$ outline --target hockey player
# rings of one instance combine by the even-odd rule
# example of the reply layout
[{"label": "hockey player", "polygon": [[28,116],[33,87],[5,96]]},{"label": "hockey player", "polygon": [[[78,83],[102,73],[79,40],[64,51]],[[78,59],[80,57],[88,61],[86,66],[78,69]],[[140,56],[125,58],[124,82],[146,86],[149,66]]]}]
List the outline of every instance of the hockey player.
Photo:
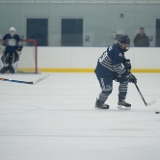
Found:
[{"label": "hockey player", "polygon": [[19,59],[19,55],[21,54],[22,47],[23,48],[21,40],[18,34],[16,34],[16,29],[13,27],[12,26],[9,30],[9,33],[4,36],[2,40],[3,52],[1,59],[1,65],[2,69],[0,71],[2,74],[6,72],[6,71],[10,71],[12,73],[16,73],[17,71],[17,67]]},{"label": "hockey player", "polygon": [[95,73],[99,82],[102,91],[100,94],[98,99],[96,100],[95,107],[103,109],[109,109],[110,106],[107,104],[105,104],[105,102],[110,94],[111,94],[113,85],[113,79],[114,81],[119,82],[119,86],[118,105],[118,109],[123,110],[123,109],[130,110],[131,108],[131,104],[127,103],[125,100],[127,92],[128,84],[128,82],[133,83],[137,83],[137,80],[135,76],[130,72],[131,68],[131,64],[129,59],[126,59],[124,54],[128,49],[130,42],[130,38],[126,35],[121,35],[119,39],[117,44],[108,47],[107,49],[98,60],[97,65],[95,71]]}]

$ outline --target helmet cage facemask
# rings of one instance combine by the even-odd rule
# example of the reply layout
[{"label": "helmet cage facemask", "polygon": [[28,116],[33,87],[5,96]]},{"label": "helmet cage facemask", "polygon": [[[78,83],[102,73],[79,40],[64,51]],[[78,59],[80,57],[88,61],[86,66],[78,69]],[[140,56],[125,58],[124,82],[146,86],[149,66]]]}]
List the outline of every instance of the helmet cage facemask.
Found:
[{"label": "helmet cage facemask", "polygon": [[12,26],[9,30],[10,35],[13,37],[16,33],[16,29],[13,27]]},{"label": "helmet cage facemask", "polygon": [[10,31],[10,35],[13,37],[15,34],[15,32],[14,31]]}]

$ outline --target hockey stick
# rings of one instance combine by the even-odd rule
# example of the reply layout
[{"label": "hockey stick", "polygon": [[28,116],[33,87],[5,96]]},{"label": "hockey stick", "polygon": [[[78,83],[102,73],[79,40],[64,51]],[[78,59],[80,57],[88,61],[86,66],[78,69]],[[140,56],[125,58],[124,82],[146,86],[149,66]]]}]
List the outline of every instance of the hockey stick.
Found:
[{"label": "hockey stick", "polygon": [[155,102],[156,104],[156,100],[152,100],[151,102],[147,103],[144,98],[137,84],[135,83],[134,83],[143,101],[145,105],[145,106],[149,106],[154,104]]},{"label": "hockey stick", "polygon": [[36,80],[31,82],[33,82],[33,84],[35,84],[41,81],[49,76],[49,74],[45,74],[47,75],[44,75]]},{"label": "hockey stick", "polygon": [[17,83],[28,84],[32,84],[32,85],[37,83],[46,78],[50,75],[49,74],[45,74],[47,75],[44,75],[36,80],[34,81],[23,81],[10,79],[4,78],[0,78],[1,81],[13,82]]}]

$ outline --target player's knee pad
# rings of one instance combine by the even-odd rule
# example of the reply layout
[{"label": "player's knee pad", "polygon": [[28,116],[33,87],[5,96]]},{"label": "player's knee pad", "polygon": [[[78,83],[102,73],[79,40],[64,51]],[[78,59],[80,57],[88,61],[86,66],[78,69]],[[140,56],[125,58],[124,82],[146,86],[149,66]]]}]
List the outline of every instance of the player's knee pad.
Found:
[{"label": "player's knee pad", "polygon": [[120,83],[128,83],[128,79],[127,81],[126,76],[118,77],[118,76],[114,78],[114,80]]}]

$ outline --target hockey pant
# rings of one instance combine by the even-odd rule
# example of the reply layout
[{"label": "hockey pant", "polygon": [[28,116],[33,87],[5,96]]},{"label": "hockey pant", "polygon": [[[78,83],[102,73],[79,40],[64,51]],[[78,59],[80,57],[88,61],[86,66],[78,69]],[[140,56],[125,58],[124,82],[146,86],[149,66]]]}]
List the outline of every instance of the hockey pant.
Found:
[{"label": "hockey pant", "polygon": [[1,62],[1,69],[2,67],[1,72],[2,74],[6,72],[6,71],[10,71],[11,73],[15,73],[17,72],[17,68],[19,59],[19,55],[15,52],[5,52],[2,56],[1,60],[0,64]]},{"label": "hockey pant", "polygon": [[115,74],[111,76],[109,76],[98,74],[96,74],[98,80],[101,88],[102,90],[102,91],[99,95],[99,96],[98,100],[102,103],[103,103],[107,100],[108,96],[112,93],[113,87],[113,80],[116,80],[114,81],[119,82],[119,97],[122,97],[120,98],[125,99],[126,97],[128,86],[128,82],[126,78],[124,77],[119,77],[117,76],[119,75]]}]

